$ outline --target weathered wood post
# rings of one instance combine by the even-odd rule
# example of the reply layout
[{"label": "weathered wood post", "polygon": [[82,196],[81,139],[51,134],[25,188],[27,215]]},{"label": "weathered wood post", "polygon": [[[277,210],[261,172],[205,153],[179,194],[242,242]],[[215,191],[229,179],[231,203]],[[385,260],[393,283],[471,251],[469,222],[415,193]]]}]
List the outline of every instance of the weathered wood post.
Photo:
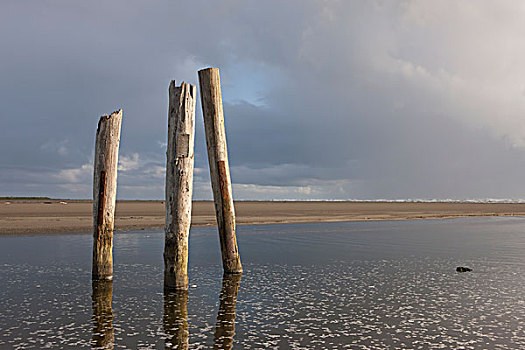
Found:
[{"label": "weathered wood post", "polygon": [[105,115],[100,118],[97,129],[95,150],[94,169],[93,192],[93,217],[94,229],[93,252],[92,277],[95,281],[104,279],[109,280],[113,278],[113,259],[112,255],[115,205],[116,201],[117,177],[118,155],[119,148],[122,117],[122,110],[113,112],[110,116]]},{"label": "weathered wood post", "polygon": [[166,200],[165,244],[164,255],[165,268],[164,281],[165,288],[184,290],[188,289],[188,276],[187,272],[188,256],[188,242],[191,219],[193,181],[194,153],[195,110],[196,100],[196,87],[183,82],[180,87],[175,87],[175,81],[171,81],[169,88],[168,135],[165,196]]},{"label": "weathered wood post", "polygon": [[223,267],[225,273],[242,273],[242,267],[235,234],[235,215],[228,159],[220,81],[218,68],[208,68],[198,71],[204,122],[211,179],[219,233]]},{"label": "weathered wood post", "polygon": [[233,349],[235,330],[236,307],[237,297],[241,280],[242,274],[226,274],[223,276],[222,289],[220,295],[220,303],[214,337],[214,349]]},{"label": "weathered wood post", "polygon": [[114,349],[114,331],[112,322],[113,320],[112,304],[113,280],[92,280],[92,300],[93,320],[94,322],[92,336],[92,347],[100,349]]}]

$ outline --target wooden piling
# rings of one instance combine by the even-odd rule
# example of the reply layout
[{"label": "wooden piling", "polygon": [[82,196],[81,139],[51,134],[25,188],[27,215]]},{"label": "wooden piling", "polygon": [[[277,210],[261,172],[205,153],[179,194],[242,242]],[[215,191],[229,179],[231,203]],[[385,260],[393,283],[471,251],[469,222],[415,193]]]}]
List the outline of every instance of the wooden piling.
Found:
[{"label": "wooden piling", "polygon": [[183,290],[188,290],[188,276],[187,272],[188,256],[188,242],[191,219],[193,181],[194,153],[195,110],[196,100],[196,87],[183,82],[180,87],[175,87],[175,81],[171,81],[169,88],[168,137],[165,196],[166,200],[165,247],[164,251],[165,273],[164,283],[165,288]]},{"label": "wooden piling", "polygon": [[93,251],[92,278],[95,280],[109,280],[113,278],[113,259],[112,255],[113,243],[114,217],[116,199],[118,154],[119,148],[122,117],[122,109],[113,113],[109,116],[105,115],[100,118],[98,125],[96,136],[94,167],[93,194],[93,220],[94,228]]},{"label": "wooden piling", "polygon": [[198,72],[204,122],[211,179],[219,233],[224,273],[242,273],[242,267],[235,234],[235,215],[228,159],[220,81],[218,68],[207,68]]}]

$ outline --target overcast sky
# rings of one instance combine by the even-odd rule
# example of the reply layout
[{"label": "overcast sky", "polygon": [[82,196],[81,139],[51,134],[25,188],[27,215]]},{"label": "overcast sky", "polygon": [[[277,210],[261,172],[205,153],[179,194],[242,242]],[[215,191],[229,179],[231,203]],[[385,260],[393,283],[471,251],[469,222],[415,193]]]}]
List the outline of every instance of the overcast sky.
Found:
[{"label": "overcast sky", "polygon": [[[145,1],[1,0],[0,13],[0,196],[47,196],[65,198],[91,198],[94,139],[99,116],[123,108],[118,193],[120,199],[161,199],[164,195],[164,175],[167,126],[168,86],[171,79],[198,84],[197,70],[211,66],[220,68],[232,179],[236,199],[274,199],[525,198],[525,3],[511,0],[329,1]],[[211,199],[200,99],[197,108],[194,198]]]}]

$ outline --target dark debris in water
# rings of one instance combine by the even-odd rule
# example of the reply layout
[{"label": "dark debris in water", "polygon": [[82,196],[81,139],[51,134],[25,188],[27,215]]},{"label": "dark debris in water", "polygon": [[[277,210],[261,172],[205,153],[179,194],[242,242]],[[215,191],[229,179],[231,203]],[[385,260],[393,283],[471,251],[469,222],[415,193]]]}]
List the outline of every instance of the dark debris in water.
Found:
[{"label": "dark debris in water", "polygon": [[472,270],[471,268],[460,266],[459,266],[456,268],[456,272],[462,273],[465,272],[471,272]]}]

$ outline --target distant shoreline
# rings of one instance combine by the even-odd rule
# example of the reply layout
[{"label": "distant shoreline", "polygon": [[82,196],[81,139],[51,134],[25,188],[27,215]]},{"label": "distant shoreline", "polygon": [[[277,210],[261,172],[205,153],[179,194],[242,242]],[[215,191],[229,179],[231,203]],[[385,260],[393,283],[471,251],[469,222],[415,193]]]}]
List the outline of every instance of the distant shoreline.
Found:
[{"label": "distant shoreline", "polygon": [[[444,219],[466,217],[510,216],[525,216],[525,203],[482,203],[460,202],[403,202],[357,201],[239,201],[235,203],[238,225],[334,222],[357,221],[414,220],[419,219]],[[0,200],[0,235],[83,233],[92,233],[92,205],[91,200],[25,199]],[[155,229],[164,228],[164,202],[156,200],[148,201],[123,200],[117,202],[116,215],[116,231]],[[211,226],[216,225],[215,213],[212,201],[195,201],[193,205],[192,226]]]}]

